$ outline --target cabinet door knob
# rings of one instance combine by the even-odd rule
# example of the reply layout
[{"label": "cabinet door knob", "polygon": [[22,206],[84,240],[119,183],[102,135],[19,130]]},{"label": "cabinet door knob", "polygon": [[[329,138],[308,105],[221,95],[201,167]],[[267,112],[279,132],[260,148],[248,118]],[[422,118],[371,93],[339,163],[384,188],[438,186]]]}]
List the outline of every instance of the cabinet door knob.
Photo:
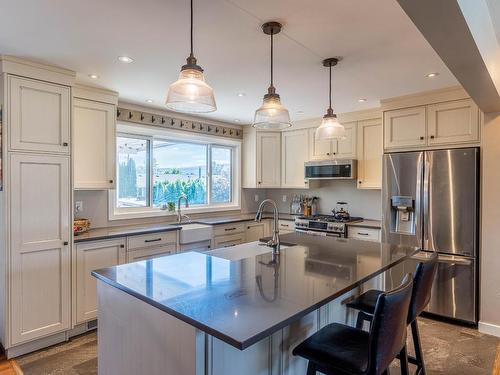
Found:
[{"label": "cabinet door knob", "polygon": [[363,183],[361,182],[363,181],[358,181],[359,184]]},{"label": "cabinet door knob", "polygon": [[424,137],[422,136],[421,135],[420,140],[424,140]]},{"label": "cabinet door knob", "polygon": [[63,244],[65,246],[69,245],[69,242],[68,241],[64,241]]},{"label": "cabinet door knob", "polygon": [[111,180],[109,180],[109,183],[112,184],[114,182],[111,178]]},{"label": "cabinet door knob", "polygon": [[126,246],[124,244],[119,244],[121,245],[118,247],[123,248]]},{"label": "cabinet door knob", "polygon": [[330,154],[328,151],[327,155],[329,156]]},{"label": "cabinet door knob", "polygon": [[433,139],[436,137],[433,135],[431,135],[430,138]]},{"label": "cabinet door knob", "polygon": [[334,152],[333,155],[336,155],[336,152]]},{"label": "cabinet door knob", "polygon": [[68,145],[68,143],[67,142],[63,142],[62,145],[62,146],[67,147]]}]

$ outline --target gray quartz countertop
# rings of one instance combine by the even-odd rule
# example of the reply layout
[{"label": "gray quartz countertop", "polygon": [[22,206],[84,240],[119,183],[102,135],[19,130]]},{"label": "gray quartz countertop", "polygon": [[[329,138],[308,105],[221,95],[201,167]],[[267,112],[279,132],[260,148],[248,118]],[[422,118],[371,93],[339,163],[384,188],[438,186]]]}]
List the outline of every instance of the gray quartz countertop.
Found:
[{"label": "gray quartz countertop", "polygon": [[416,248],[398,246],[358,240],[312,236],[306,234],[290,233],[282,236],[282,240],[298,245],[284,248],[278,258],[272,256],[271,249],[256,242],[239,245],[230,248],[213,250],[209,253],[188,252],[106,268],[92,272],[96,278],[133,296],[241,350],[246,348],[346,293],[408,258],[417,252]]},{"label": "gray quartz countertop", "polygon": [[372,228],[381,229],[381,221],[379,220],[373,220],[367,219],[357,222],[349,223],[346,225],[351,226],[364,227],[368,228]]},{"label": "gray quartz countertop", "polygon": [[[74,243],[116,238],[127,236],[136,235],[182,229],[182,224],[179,225],[175,223],[157,223],[155,224],[144,224],[99,228],[91,229],[87,232],[80,234],[74,236]],[[255,213],[251,213],[249,214],[239,214],[224,216],[216,216],[203,218],[193,219],[193,223],[212,225],[226,224],[238,222],[252,221],[255,217]],[[294,220],[296,215],[286,214],[279,213],[280,220]],[[262,218],[273,218],[272,214],[265,213]]]}]

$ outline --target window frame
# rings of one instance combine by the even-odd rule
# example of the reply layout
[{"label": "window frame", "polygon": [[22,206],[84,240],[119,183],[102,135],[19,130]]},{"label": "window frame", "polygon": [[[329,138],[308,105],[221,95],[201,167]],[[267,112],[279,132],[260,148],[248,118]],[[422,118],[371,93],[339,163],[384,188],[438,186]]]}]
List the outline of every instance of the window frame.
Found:
[{"label": "window frame", "polygon": [[[161,128],[118,123],[115,138],[122,136],[149,140],[148,163],[149,179],[148,183],[149,189],[148,206],[124,208],[117,207],[117,199],[118,185],[108,193],[108,212],[109,220],[156,217],[161,216],[172,216],[177,214],[153,205],[153,147],[153,140],[160,140],[207,145],[207,204],[191,206],[182,210],[187,214],[237,210],[241,210],[241,154],[242,140],[229,139],[207,135]],[[231,203],[212,203],[212,147],[231,149]],[[115,168],[119,162],[115,159]]]}]

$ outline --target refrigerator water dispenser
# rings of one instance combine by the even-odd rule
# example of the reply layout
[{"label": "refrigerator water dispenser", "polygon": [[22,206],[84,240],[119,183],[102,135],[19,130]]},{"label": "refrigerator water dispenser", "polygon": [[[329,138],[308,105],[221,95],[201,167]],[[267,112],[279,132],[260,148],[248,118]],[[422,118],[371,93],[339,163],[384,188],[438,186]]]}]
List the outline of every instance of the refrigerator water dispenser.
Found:
[{"label": "refrigerator water dispenser", "polygon": [[407,196],[391,196],[391,206],[392,210],[391,221],[391,232],[396,233],[410,235],[415,235],[415,218],[414,201],[413,197]]}]

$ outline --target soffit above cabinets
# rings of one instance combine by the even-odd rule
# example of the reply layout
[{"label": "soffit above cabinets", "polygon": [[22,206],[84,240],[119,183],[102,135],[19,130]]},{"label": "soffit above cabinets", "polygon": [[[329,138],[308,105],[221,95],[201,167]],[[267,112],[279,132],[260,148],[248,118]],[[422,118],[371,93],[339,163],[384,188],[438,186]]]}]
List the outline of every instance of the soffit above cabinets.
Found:
[{"label": "soffit above cabinets", "polygon": [[[262,89],[269,81],[269,41],[262,33],[260,26],[265,21],[275,19],[284,23],[284,30],[275,46],[276,84],[293,121],[322,116],[327,101],[328,81],[320,62],[328,56],[343,56],[335,72],[333,104],[336,113],[356,111],[378,106],[380,99],[456,85],[455,79],[399,6],[395,0],[318,0],[313,7],[308,2],[297,0],[256,1],[234,0],[195,1],[195,50],[206,72],[206,80],[215,90],[218,110],[204,118],[239,124],[251,124],[254,112],[262,100]],[[153,100],[149,107],[164,108],[167,86],[177,79],[179,66],[184,63],[189,39],[189,2],[185,0],[148,0],[144,2],[129,0],[92,0],[76,2],[23,0],[4,3],[2,9],[3,20],[0,24],[0,53],[35,59],[76,71],[79,82],[105,87],[120,93],[120,99],[144,106],[147,99]],[[130,56],[135,60],[130,64],[119,63],[117,56]],[[425,78],[426,73],[436,71],[441,74],[433,79]],[[99,79],[91,80],[88,74],[97,74]],[[366,98],[367,102],[359,103],[358,98]]]}]

